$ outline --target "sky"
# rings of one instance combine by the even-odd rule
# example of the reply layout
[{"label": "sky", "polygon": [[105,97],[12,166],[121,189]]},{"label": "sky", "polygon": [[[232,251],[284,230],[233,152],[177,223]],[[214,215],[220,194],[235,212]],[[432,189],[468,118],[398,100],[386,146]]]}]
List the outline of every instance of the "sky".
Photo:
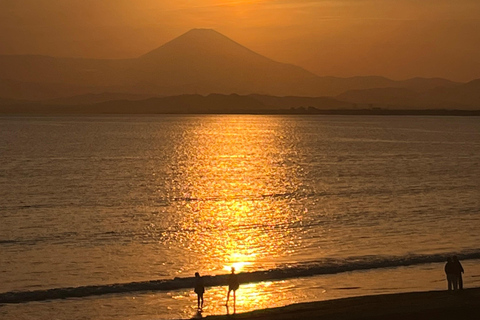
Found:
[{"label": "sky", "polygon": [[38,54],[61,57],[107,58],[134,58],[152,50],[193,28],[212,28],[254,51],[277,61],[298,65],[320,76],[336,76],[343,77],[373,75],[385,76],[397,80],[415,77],[440,77],[464,82],[480,78],[480,0],[474,0],[111,0],[0,0],[0,54]]}]

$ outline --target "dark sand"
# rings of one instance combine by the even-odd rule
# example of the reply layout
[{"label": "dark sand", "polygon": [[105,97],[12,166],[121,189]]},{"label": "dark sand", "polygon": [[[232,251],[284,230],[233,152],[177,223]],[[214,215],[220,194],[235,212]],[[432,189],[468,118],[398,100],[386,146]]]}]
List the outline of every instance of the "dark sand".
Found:
[{"label": "dark sand", "polygon": [[291,305],[284,307],[259,310],[251,312],[227,316],[208,316],[207,319],[215,320],[226,319],[256,319],[261,320],[314,319],[337,320],[369,319],[378,320],[382,319],[389,320],[425,320],[429,319],[440,320],[453,320],[470,319],[480,320],[480,288],[472,288],[457,292],[437,291],[367,296],[349,298]]}]

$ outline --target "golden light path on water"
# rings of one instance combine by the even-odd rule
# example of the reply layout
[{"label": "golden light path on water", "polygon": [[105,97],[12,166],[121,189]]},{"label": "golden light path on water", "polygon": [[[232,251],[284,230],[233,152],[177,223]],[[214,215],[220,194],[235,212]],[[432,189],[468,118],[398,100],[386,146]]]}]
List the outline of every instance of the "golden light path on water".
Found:
[{"label": "golden light path on water", "polygon": [[[250,271],[267,269],[293,252],[301,239],[301,234],[293,233],[291,226],[301,220],[302,208],[295,206],[295,199],[291,195],[298,191],[298,173],[287,170],[288,154],[293,150],[285,142],[280,118],[270,117],[267,126],[264,119],[242,117],[241,121],[229,117],[213,116],[204,118],[200,125],[185,131],[182,143],[178,144],[177,172],[181,172],[182,180],[171,186],[177,189],[175,194],[181,194],[185,201],[178,203],[185,206],[189,209],[180,222],[181,237],[178,241],[182,242],[197,265],[201,274],[227,274],[233,266],[238,273]],[[242,294],[238,297],[237,306],[241,309],[250,309],[255,306],[262,305],[272,298],[267,294],[269,282],[244,284],[240,287]],[[225,288],[215,288],[206,295],[216,304],[225,302]]]}]

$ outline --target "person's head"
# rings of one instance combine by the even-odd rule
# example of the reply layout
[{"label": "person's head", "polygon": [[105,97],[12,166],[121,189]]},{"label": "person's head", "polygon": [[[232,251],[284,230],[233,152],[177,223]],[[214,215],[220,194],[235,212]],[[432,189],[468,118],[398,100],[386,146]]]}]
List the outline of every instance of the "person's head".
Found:
[{"label": "person's head", "polygon": [[235,273],[235,268],[233,267],[232,266],[231,271],[232,274]]},{"label": "person's head", "polygon": [[196,276],[197,278],[201,276],[200,275],[197,271],[195,274],[195,278]]},{"label": "person's head", "polygon": [[447,262],[452,262],[452,258],[450,257],[448,257],[447,260]]},{"label": "person's head", "polygon": [[458,257],[456,255],[454,256],[453,257],[453,261],[458,261]]}]

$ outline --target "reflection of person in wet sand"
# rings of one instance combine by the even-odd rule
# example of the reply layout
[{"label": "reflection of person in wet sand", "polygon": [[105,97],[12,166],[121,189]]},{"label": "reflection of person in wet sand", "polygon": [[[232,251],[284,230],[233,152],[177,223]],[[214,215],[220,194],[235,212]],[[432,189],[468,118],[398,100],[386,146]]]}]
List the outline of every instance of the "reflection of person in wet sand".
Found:
[{"label": "reflection of person in wet sand", "polygon": [[233,266],[231,269],[231,273],[228,278],[228,290],[226,304],[227,308],[231,291],[233,291],[234,308],[234,312],[235,314],[236,302],[236,291],[239,287],[239,283],[237,275],[235,273],[235,269]]},{"label": "reflection of person in wet sand", "polygon": [[195,275],[195,285],[194,290],[197,295],[197,306],[198,310],[202,310],[204,301],[203,296],[205,289],[203,278],[201,277],[200,276],[198,272],[196,272]]}]

